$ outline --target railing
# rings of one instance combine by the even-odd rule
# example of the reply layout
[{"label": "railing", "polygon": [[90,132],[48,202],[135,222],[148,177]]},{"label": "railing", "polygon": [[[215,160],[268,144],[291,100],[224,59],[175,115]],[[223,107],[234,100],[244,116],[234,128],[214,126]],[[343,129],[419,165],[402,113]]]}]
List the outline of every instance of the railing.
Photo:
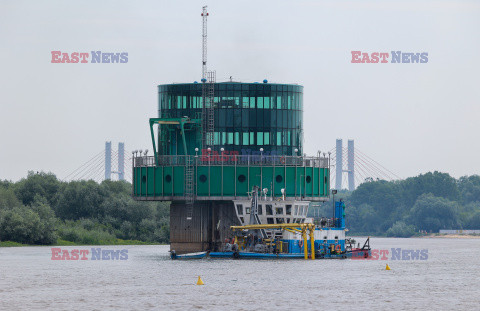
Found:
[{"label": "railing", "polygon": [[300,166],[313,167],[328,168],[328,158],[322,157],[290,156],[254,155],[227,155],[192,155],[188,156],[182,155],[164,155],[158,156],[158,163],[155,163],[155,156],[140,156],[134,157],[134,167],[168,166],[185,166],[187,163],[187,157],[191,157],[194,161],[194,165],[201,165],[203,166],[214,165],[218,166],[223,165],[256,166]]}]

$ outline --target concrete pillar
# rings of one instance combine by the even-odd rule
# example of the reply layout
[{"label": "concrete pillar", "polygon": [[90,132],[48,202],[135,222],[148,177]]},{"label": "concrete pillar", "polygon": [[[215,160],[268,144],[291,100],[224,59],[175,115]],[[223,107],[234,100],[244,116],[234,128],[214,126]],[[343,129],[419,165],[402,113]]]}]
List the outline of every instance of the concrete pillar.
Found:
[{"label": "concrete pillar", "polygon": [[105,180],[111,180],[111,142],[106,142],[105,145]]},{"label": "concrete pillar", "polygon": [[355,177],[354,154],[354,140],[348,140],[348,181],[349,191],[354,191],[355,189],[355,182],[354,175]]},{"label": "concrete pillar", "polygon": [[342,179],[343,159],[343,154],[342,139],[337,139],[336,142],[336,178],[335,189],[337,190],[341,190],[342,186]]},{"label": "concrete pillar", "polygon": [[118,172],[119,180],[121,181],[125,180],[124,155],[124,143],[119,143],[118,146]]}]

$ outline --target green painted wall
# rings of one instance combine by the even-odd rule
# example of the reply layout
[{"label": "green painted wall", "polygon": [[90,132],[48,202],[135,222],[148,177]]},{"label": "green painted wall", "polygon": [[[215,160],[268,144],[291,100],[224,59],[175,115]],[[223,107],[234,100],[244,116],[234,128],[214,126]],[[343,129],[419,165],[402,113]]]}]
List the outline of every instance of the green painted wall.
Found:
[{"label": "green painted wall", "polygon": [[[225,166],[201,166],[195,167],[196,193],[197,197],[247,197],[247,193],[255,185],[268,189],[269,196],[274,192],[275,197],[281,197],[281,189],[285,187],[287,197],[307,197],[313,200],[328,196],[329,190],[329,172],[327,168],[301,167],[239,166],[223,165]],[[170,200],[172,196],[180,200],[184,195],[184,176],[185,172],[183,166],[160,166],[156,167],[138,167],[134,169],[133,196],[139,198],[143,197],[158,200]]]}]

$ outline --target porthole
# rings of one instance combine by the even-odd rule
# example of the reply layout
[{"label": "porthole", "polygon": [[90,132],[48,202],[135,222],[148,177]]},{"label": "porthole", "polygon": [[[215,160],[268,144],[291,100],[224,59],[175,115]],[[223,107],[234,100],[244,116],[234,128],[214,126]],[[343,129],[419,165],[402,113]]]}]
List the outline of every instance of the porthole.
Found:
[{"label": "porthole", "polygon": [[203,174],[199,176],[199,178],[200,182],[204,183],[208,180],[207,179],[206,175],[203,175]]},{"label": "porthole", "polygon": [[241,174],[243,175],[239,175],[238,177],[238,181],[243,183],[243,181],[244,183],[246,179],[245,175]]},{"label": "porthole", "polygon": [[171,182],[172,179],[171,175],[166,175],[165,178],[166,183],[167,182]]},{"label": "porthole", "polygon": [[281,175],[277,175],[275,179],[277,183],[281,183],[283,181],[283,177]]}]

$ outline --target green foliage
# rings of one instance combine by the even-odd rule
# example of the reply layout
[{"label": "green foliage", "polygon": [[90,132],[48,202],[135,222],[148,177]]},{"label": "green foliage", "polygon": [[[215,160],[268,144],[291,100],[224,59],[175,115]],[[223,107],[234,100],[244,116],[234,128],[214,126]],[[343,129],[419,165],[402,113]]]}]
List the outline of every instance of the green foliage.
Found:
[{"label": "green foliage", "polygon": [[466,176],[461,177],[458,181],[458,187],[461,194],[462,200],[463,203],[480,202],[480,176],[476,175]]},{"label": "green foliage", "polygon": [[27,244],[53,244],[56,240],[56,236],[54,232],[54,219],[53,212],[48,205],[40,205],[30,208],[25,206],[15,207],[0,211],[0,236],[3,240],[7,240]]},{"label": "green foliage", "polygon": [[414,226],[410,225],[408,225],[403,221],[396,221],[392,226],[392,227],[387,230],[387,236],[392,237],[410,237],[415,234]]},{"label": "green foliage", "polygon": [[448,174],[437,172],[429,173],[405,179],[407,180],[389,182],[380,180],[363,183],[345,199],[347,208],[346,213],[347,226],[353,234],[358,232],[381,235],[386,234],[392,236],[410,236],[419,231],[438,232],[439,229],[480,229],[480,176],[466,176],[456,180]]},{"label": "green foliage", "polygon": [[136,202],[131,197],[131,184],[123,181],[104,181],[100,184],[93,181],[82,181],[62,182],[56,179],[55,175],[48,173],[37,173],[29,172],[28,176],[16,183],[5,181],[0,181],[0,240],[8,240],[19,243],[30,244],[100,244],[145,243],[169,243],[169,204],[156,202]]},{"label": "green foliage", "polygon": [[459,227],[458,216],[458,212],[459,208],[457,203],[440,197],[436,197],[432,194],[423,194],[418,198],[409,215],[410,222],[418,228],[422,230],[437,232],[440,229],[455,229]]},{"label": "green foliage", "polygon": [[51,206],[55,205],[56,201],[56,196],[60,186],[60,182],[59,182],[54,174],[41,172],[37,173],[30,171],[26,179],[22,179],[14,185],[15,193],[18,199],[25,205],[30,205],[33,201],[35,196],[39,195],[47,199],[47,201]]}]

